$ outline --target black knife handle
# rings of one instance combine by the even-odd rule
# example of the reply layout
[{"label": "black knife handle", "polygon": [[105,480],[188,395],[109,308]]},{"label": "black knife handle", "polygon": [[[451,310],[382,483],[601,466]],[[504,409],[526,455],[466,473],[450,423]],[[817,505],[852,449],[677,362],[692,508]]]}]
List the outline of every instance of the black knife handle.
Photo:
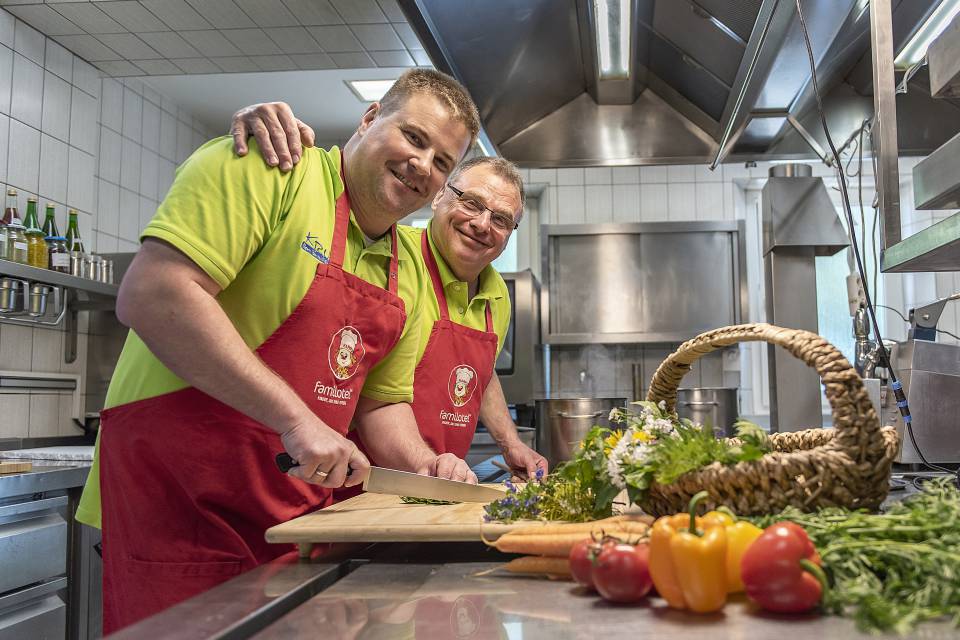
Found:
[{"label": "black knife handle", "polygon": [[299,462],[295,461],[287,452],[280,452],[275,457],[276,464],[280,471],[284,473],[288,472],[293,468],[299,466]]},{"label": "black knife handle", "polygon": [[[280,452],[275,457],[275,461],[277,466],[281,472],[286,473],[296,467],[300,466],[300,463],[296,461],[286,452]],[[353,467],[348,467],[347,476],[348,478],[353,472]]]}]

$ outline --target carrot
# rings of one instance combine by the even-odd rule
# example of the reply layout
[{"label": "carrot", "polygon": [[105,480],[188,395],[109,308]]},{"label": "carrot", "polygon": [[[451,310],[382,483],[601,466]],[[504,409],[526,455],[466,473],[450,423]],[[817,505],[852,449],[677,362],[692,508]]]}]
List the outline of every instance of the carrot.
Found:
[{"label": "carrot", "polygon": [[523,556],[510,561],[502,568],[509,572],[520,574],[547,575],[553,577],[558,577],[571,578],[571,574],[569,560],[565,557]]},{"label": "carrot", "polygon": [[[487,542],[501,552],[531,554],[556,557],[568,556],[571,550],[578,542],[593,537],[591,531],[580,531],[571,533],[547,534],[538,535],[530,534],[516,535],[512,533],[505,534],[492,543]],[[597,535],[607,535],[625,539],[637,538],[646,533],[647,527],[641,523],[620,523],[621,526],[629,526],[629,528],[610,528],[597,531]]]},{"label": "carrot", "polygon": [[589,535],[595,532],[599,533],[601,530],[626,528],[623,525],[631,525],[627,528],[633,529],[633,525],[641,525],[646,526],[652,524],[652,519],[648,516],[625,516],[621,515],[594,521],[579,523],[551,523],[527,525],[509,532],[508,535],[539,535],[573,533],[583,532]]}]

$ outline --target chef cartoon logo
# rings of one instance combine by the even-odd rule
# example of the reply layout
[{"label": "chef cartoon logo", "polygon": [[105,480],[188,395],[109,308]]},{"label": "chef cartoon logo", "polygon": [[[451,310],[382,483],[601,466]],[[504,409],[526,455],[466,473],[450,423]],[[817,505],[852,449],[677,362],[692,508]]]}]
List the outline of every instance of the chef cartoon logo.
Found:
[{"label": "chef cartoon logo", "polygon": [[471,398],[477,385],[477,375],[475,370],[470,366],[465,364],[461,364],[454,367],[451,372],[448,381],[448,394],[455,407],[460,407],[466,404]]},{"label": "chef cartoon logo", "polygon": [[328,357],[330,368],[336,378],[340,380],[346,380],[353,376],[365,354],[365,351],[360,333],[353,326],[345,326],[333,335],[329,348]]}]

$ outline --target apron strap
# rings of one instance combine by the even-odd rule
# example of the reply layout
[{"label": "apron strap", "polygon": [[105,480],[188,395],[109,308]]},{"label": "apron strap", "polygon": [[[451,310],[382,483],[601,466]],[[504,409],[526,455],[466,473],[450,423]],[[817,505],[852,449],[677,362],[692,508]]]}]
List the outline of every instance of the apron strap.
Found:
[{"label": "apron strap", "polygon": [[492,333],[495,331],[494,328],[491,307],[490,302],[488,299],[486,302],[485,318],[486,316],[486,333]]},{"label": "apron strap", "polygon": [[397,295],[398,289],[398,271],[399,267],[398,254],[398,239],[397,224],[391,225],[391,258],[388,270],[388,280],[387,287],[389,292],[394,295]]},{"label": "apron strap", "polygon": [[343,191],[336,201],[335,208],[335,224],[330,253],[330,263],[337,267],[342,268],[344,260],[350,212],[350,199],[347,187],[343,165],[343,161],[341,158],[341,169],[340,173],[344,188]]},{"label": "apron strap", "polygon": [[430,231],[429,228],[422,233],[421,242],[422,253],[434,288],[438,303],[439,311],[441,320],[449,321],[449,313],[446,299],[441,280],[437,263],[432,251],[430,250],[428,235]]}]

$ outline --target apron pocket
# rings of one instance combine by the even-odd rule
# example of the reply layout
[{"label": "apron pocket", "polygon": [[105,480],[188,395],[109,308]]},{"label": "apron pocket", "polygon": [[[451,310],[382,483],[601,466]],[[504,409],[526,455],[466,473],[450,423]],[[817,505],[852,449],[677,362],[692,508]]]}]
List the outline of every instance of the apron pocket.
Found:
[{"label": "apron pocket", "polygon": [[172,577],[188,577],[195,576],[226,577],[238,575],[242,570],[242,561],[214,561],[180,562],[151,561],[129,558],[124,562],[131,574],[143,576]]}]

